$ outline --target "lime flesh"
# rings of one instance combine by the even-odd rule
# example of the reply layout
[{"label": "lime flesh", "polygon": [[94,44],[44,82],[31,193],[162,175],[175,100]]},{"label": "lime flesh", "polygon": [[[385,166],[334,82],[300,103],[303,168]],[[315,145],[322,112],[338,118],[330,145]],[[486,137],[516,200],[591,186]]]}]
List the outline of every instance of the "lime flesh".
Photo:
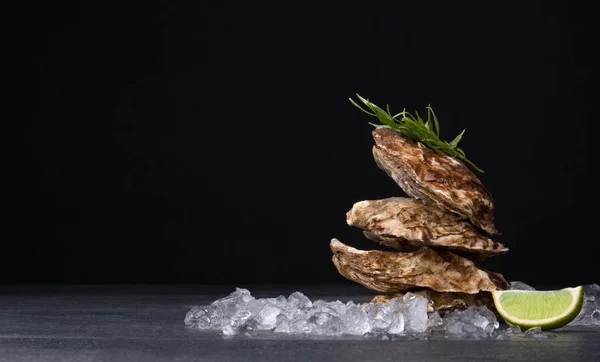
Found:
[{"label": "lime flesh", "polygon": [[543,330],[552,330],[566,325],[574,319],[580,312],[583,304],[583,289],[581,285],[577,287],[550,291],[527,291],[519,290],[493,291],[492,293],[495,306],[498,312],[506,321],[525,329],[533,327],[539,327]]}]

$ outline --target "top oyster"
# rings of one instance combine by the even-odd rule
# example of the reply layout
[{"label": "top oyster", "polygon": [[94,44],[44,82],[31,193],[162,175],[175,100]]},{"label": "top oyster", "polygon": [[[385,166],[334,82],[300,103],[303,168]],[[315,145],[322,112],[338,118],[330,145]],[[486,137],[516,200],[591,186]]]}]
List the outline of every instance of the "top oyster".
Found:
[{"label": "top oyster", "polygon": [[375,143],[373,154],[377,165],[389,175],[409,196],[428,201],[433,201],[442,207],[469,219],[476,226],[490,234],[498,234],[494,221],[494,208],[492,196],[476,176],[461,162],[451,157],[440,154],[430,149],[420,142],[416,142],[404,136],[400,132],[386,128],[376,128],[372,133]]}]

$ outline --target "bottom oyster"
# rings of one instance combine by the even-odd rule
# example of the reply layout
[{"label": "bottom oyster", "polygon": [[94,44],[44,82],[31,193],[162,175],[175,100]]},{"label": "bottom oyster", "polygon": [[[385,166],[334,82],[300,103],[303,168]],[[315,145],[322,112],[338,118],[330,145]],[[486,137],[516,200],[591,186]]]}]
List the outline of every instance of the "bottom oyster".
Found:
[{"label": "bottom oyster", "polygon": [[482,291],[504,290],[510,286],[501,274],[488,272],[479,268],[470,260],[447,251],[435,251],[427,246],[413,252],[399,252],[363,251],[348,246],[333,238],[329,244],[333,254],[332,260],[341,275],[370,289],[381,292],[402,292],[422,288],[430,288],[439,292],[458,292],[470,294],[475,294]]}]

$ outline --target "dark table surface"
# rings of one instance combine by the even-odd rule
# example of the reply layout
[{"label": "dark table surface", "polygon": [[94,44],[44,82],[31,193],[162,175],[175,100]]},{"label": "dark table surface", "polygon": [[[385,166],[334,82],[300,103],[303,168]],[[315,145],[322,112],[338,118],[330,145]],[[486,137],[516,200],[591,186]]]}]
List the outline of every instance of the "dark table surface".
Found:
[{"label": "dark table surface", "polygon": [[[0,361],[181,361],[185,360],[212,361],[321,361],[366,361],[507,360],[600,361],[600,328],[565,328],[555,331],[557,338],[548,340],[517,338],[509,340],[370,340],[359,337],[294,337],[271,334],[254,337],[223,337],[215,333],[188,330],[183,323],[186,312],[194,305],[207,304],[233,291],[234,286],[165,286],[122,285],[114,286],[0,286]],[[249,289],[255,297],[286,296],[297,289],[313,299],[367,301],[373,295],[358,286],[241,286]]]}]

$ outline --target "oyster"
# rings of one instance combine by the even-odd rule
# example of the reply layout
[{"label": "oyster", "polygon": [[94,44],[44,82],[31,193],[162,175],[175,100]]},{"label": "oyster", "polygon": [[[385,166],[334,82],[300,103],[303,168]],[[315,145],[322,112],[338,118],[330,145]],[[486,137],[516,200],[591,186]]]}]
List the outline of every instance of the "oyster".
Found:
[{"label": "oyster", "polygon": [[[444,311],[456,309],[465,309],[471,306],[484,306],[491,310],[495,310],[493,299],[490,292],[481,292],[476,294],[472,294],[448,292],[439,292],[429,289],[421,289],[423,290],[413,291],[414,295],[425,297],[428,301],[428,312],[439,311]],[[373,298],[369,303],[378,303],[376,302],[387,303],[392,299],[398,297],[402,297],[405,293],[392,293],[394,294],[378,295]]]},{"label": "oyster", "polygon": [[331,239],[330,246],[333,253],[332,261],[341,275],[370,289],[382,292],[401,292],[426,287],[441,292],[459,292],[473,294],[484,291],[502,290],[508,288],[508,284],[502,275],[485,271],[477,267],[472,261],[447,251],[435,251],[427,246],[413,252],[396,252],[364,251],[347,246],[336,239]]},{"label": "oyster", "polygon": [[348,225],[363,229],[366,237],[372,240],[399,250],[413,249],[423,246],[439,247],[453,250],[462,253],[466,253],[469,257],[479,260],[489,256],[504,254],[509,250],[502,244],[494,241],[481,234],[478,230],[469,223],[460,219],[457,215],[430,202],[402,197],[391,197],[386,199],[361,201],[354,204],[350,211],[346,215]]},{"label": "oyster", "polygon": [[471,220],[474,225],[490,234],[498,234],[494,221],[494,212],[493,199],[490,193],[479,180],[463,163],[451,157],[437,153],[420,142],[416,142],[391,129],[385,128],[376,128],[372,133],[375,143],[373,150],[373,155],[378,167],[385,171],[409,196],[428,201],[433,201],[442,207]]}]

